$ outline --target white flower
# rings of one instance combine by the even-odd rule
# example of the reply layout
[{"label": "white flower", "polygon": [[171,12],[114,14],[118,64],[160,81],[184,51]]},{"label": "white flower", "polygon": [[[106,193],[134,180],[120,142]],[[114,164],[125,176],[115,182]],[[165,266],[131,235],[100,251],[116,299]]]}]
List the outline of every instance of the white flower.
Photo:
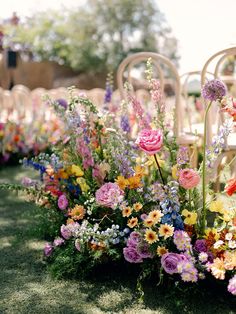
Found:
[{"label": "white flower", "polygon": [[208,259],[208,254],[204,252],[201,252],[198,257],[200,262],[206,262]]},{"label": "white flower", "polygon": [[229,248],[233,249],[236,248],[236,241],[232,240],[231,239],[228,243]]},{"label": "white flower", "polygon": [[227,233],[225,236],[225,240],[229,240],[228,241],[232,240],[233,234],[231,233]]},{"label": "white flower", "polygon": [[221,248],[219,247],[225,243],[221,240],[217,240],[219,241],[215,242],[214,247],[216,249]]}]

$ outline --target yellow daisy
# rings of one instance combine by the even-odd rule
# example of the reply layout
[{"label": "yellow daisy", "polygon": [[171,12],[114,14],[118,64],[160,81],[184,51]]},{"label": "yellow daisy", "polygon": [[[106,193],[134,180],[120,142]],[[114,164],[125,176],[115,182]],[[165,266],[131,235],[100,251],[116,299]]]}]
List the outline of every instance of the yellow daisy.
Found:
[{"label": "yellow daisy", "polygon": [[147,229],[145,233],[145,240],[150,244],[154,243],[159,240],[156,232],[151,229]]},{"label": "yellow daisy", "polygon": [[84,174],[84,173],[80,167],[76,165],[72,165],[71,168],[71,173],[76,176],[79,177],[83,176]]},{"label": "yellow daisy", "polygon": [[138,202],[138,203],[133,204],[133,207],[134,211],[138,212],[139,211],[142,209],[143,205],[142,204]]},{"label": "yellow daisy", "polygon": [[167,224],[162,224],[159,229],[159,235],[163,237],[165,238],[163,239],[166,239],[172,236],[174,232],[174,227]]},{"label": "yellow daisy", "polygon": [[186,209],[185,208],[182,212],[182,215],[187,218],[184,219],[184,223],[187,225],[192,225],[196,224],[197,218],[197,213],[195,212],[191,212]]},{"label": "yellow daisy", "polygon": [[128,227],[133,228],[138,224],[138,218],[136,217],[134,217],[128,220],[128,225],[127,223]]},{"label": "yellow daisy", "polygon": [[131,189],[135,189],[141,187],[142,185],[141,181],[141,177],[136,175],[134,176],[133,176],[129,178],[128,179],[129,188]]},{"label": "yellow daisy", "polygon": [[148,218],[152,219],[152,220],[156,223],[160,222],[161,218],[163,215],[163,213],[159,210],[154,210],[150,212],[148,216]]},{"label": "yellow daisy", "polygon": [[135,170],[135,175],[138,176],[144,176],[145,174],[145,168],[142,166],[141,165],[137,165],[136,167],[135,165],[134,172]]},{"label": "yellow daisy", "polygon": [[148,218],[144,220],[143,224],[147,227],[152,227],[155,223],[156,222],[152,219]]},{"label": "yellow daisy", "polygon": [[129,217],[130,216],[132,212],[132,208],[129,206],[125,207],[124,207],[122,211],[122,216],[125,217]]},{"label": "yellow daisy", "polygon": [[85,192],[86,193],[90,188],[87,184],[85,179],[80,177],[76,179],[76,182],[79,184],[82,191],[83,192]]},{"label": "yellow daisy", "polygon": [[168,249],[163,246],[158,246],[156,251],[158,256],[161,256],[167,253],[168,253]]}]

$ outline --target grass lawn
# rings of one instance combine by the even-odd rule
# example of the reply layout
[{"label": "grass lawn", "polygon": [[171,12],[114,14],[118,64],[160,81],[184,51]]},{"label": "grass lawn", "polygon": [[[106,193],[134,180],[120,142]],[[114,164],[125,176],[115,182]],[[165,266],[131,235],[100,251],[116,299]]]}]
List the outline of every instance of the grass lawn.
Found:
[{"label": "grass lawn", "polygon": [[[18,197],[16,193],[5,191],[0,191],[0,313],[33,314],[63,314],[81,314],[119,313],[130,314],[177,313],[213,313],[217,314],[228,313],[236,313],[236,298],[232,297],[222,289],[216,292],[214,286],[202,287],[199,292],[187,291],[181,293],[172,287],[157,287],[154,281],[147,282],[145,286],[145,298],[143,303],[137,303],[135,288],[136,284],[135,276],[119,268],[115,272],[110,269],[104,268],[86,280],[54,280],[47,272],[42,257],[43,239],[38,237],[38,218],[40,209]],[[0,170],[0,181],[18,181],[26,173],[19,167],[10,167]]]}]

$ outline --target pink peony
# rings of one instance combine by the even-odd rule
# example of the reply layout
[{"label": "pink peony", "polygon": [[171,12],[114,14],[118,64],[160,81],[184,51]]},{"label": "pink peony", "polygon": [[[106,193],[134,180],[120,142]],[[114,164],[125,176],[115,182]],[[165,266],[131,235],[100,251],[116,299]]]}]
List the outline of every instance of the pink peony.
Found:
[{"label": "pink peony", "polygon": [[53,250],[53,247],[50,243],[46,243],[44,249],[44,254],[47,258],[48,257],[52,254]]},{"label": "pink peony", "polygon": [[147,154],[152,155],[156,153],[161,149],[163,142],[163,135],[161,130],[160,130],[145,129],[140,132],[136,141],[136,144],[139,145],[140,149],[141,149],[147,153]]},{"label": "pink peony", "polygon": [[63,238],[59,237],[55,239],[54,240],[53,245],[56,246],[60,246],[65,243],[65,240]]},{"label": "pink peony", "polygon": [[68,205],[68,201],[65,195],[63,193],[58,199],[58,206],[61,210],[65,210],[66,209]]},{"label": "pink peony", "polygon": [[72,234],[72,233],[69,226],[67,225],[62,225],[60,229],[61,233],[61,235],[62,235],[64,239],[68,239],[71,238]]},{"label": "pink peony", "polygon": [[114,209],[117,205],[123,201],[124,193],[119,187],[116,183],[114,183],[108,182],[110,183],[106,183],[99,188],[96,192],[96,200],[97,204],[101,205],[105,207],[109,207]]},{"label": "pink peony", "polygon": [[228,291],[232,294],[236,296],[236,275],[233,276],[235,277],[232,277],[229,281],[228,287]]},{"label": "pink peony", "polygon": [[200,180],[200,177],[198,173],[192,169],[183,169],[179,171],[179,182],[180,186],[181,186],[186,189],[191,189],[195,187],[199,184]]}]

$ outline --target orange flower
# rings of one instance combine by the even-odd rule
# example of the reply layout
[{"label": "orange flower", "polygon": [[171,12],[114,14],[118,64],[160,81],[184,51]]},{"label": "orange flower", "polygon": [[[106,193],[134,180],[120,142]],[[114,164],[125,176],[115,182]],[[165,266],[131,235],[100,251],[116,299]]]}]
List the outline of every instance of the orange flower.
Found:
[{"label": "orange flower", "polygon": [[132,211],[131,207],[127,206],[128,207],[124,207],[122,211],[122,216],[125,217],[129,217],[131,215]]},{"label": "orange flower", "polygon": [[20,136],[19,135],[15,135],[13,140],[16,142],[19,142],[20,138]]},{"label": "orange flower", "polygon": [[136,217],[134,217],[128,220],[128,224],[127,224],[130,228],[134,228],[138,223],[138,218]]},{"label": "orange flower", "polygon": [[140,165],[136,165],[138,166],[135,166],[134,171],[135,171],[135,175],[138,176],[144,176],[145,172],[145,168]]},{"label": "orange flower", "polygon": [[232,196],[232,194],[236,192],[236,179],[230,179],[228,182],[226,187],[225,188],[225,192],[226,192],[228,196]]},{"label": "orange flower", "polygon": [[140,187],[141,185],[142,187],[141,178],[140,176],[134,176],[129,178],[128,177],[129,188],[131,189],[135,189]]},{"label": "orange flower", "polygon": [[70,211],[69,216],[71,216],[73,219],[78,220],[83,219],[85,214],[85,208],[81,205],[75,205],[75,207]]},{"label": "orange flower", "polygon": [[120,188],[121,189],[123,190],[128,186],[129,182],[129,181],[122,176],[118,176],[116,180],[115,180],[118,185]]}]

